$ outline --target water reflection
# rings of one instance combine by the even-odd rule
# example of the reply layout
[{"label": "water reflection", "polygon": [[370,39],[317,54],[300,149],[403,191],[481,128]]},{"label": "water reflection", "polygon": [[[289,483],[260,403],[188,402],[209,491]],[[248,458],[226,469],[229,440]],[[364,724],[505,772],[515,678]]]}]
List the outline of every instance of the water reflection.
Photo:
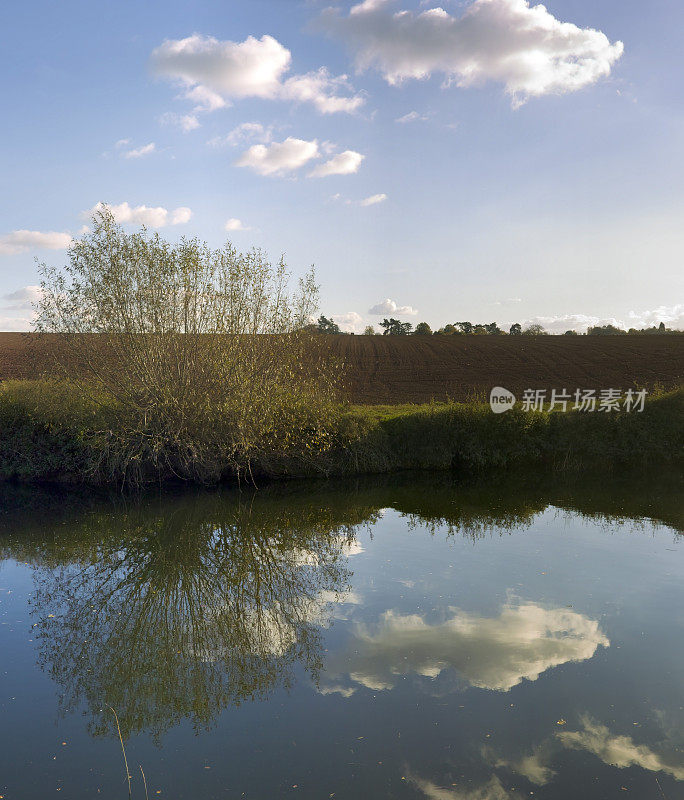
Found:
[{"label": "water reflection", "polygon": [[404,615],[391,610],[386,612],[378,624],[372,626],[362,623],[355,626],[354,637],[346,652],[339,652],[327,662],[325,691],[336,690],[348,697],[359,685],[377,691],[393,688],[399,679],[411,673],[433,680],[446,670],[453,669],[469,686],[506,692],[526,679],[534,682],[544,671],[565,663],[590,659],[599,646],[607,647],[609,642],[596,621],[569,609],[545,608],[533,602],[508,602],[497,616],[489,618],[450,608],[445,620],[432,623],[418,614]]},{"label": "water reflection", "polygon": [[[668,550],[684,527],[679,474],[622,481],[600,477],[554,482],[542,475],[511,475],[486,484],[459,485],[447,476],[406,476],[264,489],[257,492],[189,493],[132,500],[0,487],[0,558],[31,564],[36,588],[31,600],[33,633],[42,668],[57,684],[62,712],[84,711],[91,735],[112,734],[111,717],[101,711],[107,703],[117,709],[125,737],[145,731],[166,746],[165,731],[188,719],[198,732],[221,720],[219,749],[228,733],[241,754],[229,767],[252,797],[278,796],[300,781],[282,774],[320,770],[301,795],[372,796],[464,800],[508,800],[543,788],[550,799],[606,796],[597,771],[644,772],[652,785],[657,775],[665,790],[684,778],[676,716],[661,711],[677,700],[671,672],[637,661],[646,648],[641,630],[658,632],[659,657],[675,664],[676,638],[662,621],[681,595],[680,585],[664,571],[648,573],[640,544],[654,540],[656,523],[668,524]],[[643,676],[649,679],[649,730],[633,728],[632,700]],[[266,699],[280,688],[296,689],[282,716],[267,702],[249,717],[250,702]],[[605,537],[625,519],[644,530],[631,537]],[[248,768],[251,749],[272,758],[272,775],[258,759]],[[157,767],[180,780],[182,770],[167,762]],[[190,738],[177,732],[184,753],[191,749]],[[204,796],[223,796],[218,780]],[[214,730],[201,741],[204,749],[214,744]],[[652,593],[644,594],[647,574],[654,579]],[[198,796],[195,786],[176,796]],[[615,710],[619,696],[630,709]],[[234,716],[221,711],[243,705]],[[569,518],[567,533],[558,518]],[[390,763],[392,775],[379,774]]]},{"label": "water reflection", "polygon": [[41,663],[62,689],[62,709],[68,711],[84,702],[92,718],[92,734],[112,729],[101,710],[105,702],[117,709],[125,735],[145,729],[157,735],[187,716],[197,726],[207,726],[224,707],[263,697],[276,686],[290,685],[293,665],[300,662],[315,680],[321,667],[320,640],[330,601],[345,602],[349,576],[345,556],[354,549],[353,532],[326,513],[287,506],[192,497],[179,504],[145,505],[113,515],[90,515],[49,542],[25,542],[22,557],[41,564],[32,612],[38,627]]}]

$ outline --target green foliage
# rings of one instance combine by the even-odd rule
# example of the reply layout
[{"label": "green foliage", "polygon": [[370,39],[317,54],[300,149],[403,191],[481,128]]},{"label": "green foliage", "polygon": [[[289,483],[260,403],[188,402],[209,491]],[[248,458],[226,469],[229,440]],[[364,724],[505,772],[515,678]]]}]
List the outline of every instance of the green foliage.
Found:
[{"label": "green foliage", "polygon": [[364,331],[364,335],[368,335],[371,336],[376,335],[376,331],[372,325],[369,325],[365,327]]},{"label": "green foliage", "polygon": [[526,328],[522,331],[522,335],[533,336],[547,335],[547,332],[541,324],[532,324]]},{"label": "green foliage", "polygon": [[412,324],[407,322],[403,323],[397,319],[391,318],[389,320],[385,318],[380,325],[383,329],[383,335],[406,335],[411,334]]},{"label": "green foliage", "polygon": [[[337,413],[336,390],[340,371],[319,339],[304,330],[319,295],[312,272],[292,292],[284,260],[273,266],[259,250],[239,254],[229,243],[217,251],[194,239],[171,244],[144,231],[126,234],[106,208],[93,219],[93,231],[71,245],[68,264],[60,270],[43,265],[43,293],[38,321],[38,330],[58,335],[59,346],[54,349],[57,370],[87,402],[101,407],[107,420],[97,419],[80,434],[90,451],[89,467],[95,480],[142,482],[170,477],[213,482],[225,474],[248,473],[254,460],[298,455],[305,459],[328,444]],[[36,396],[45,420],[53,412]]]},{"label": "green foliage", "polygon": [[588,335],[623,335],[627,332],[611,324],[606,324],[606,325],[590,327],[587,331]]},{"label": "green foliage", "polygon": [[341,332],[339,325],[330,318],[321,315],[317,321],[316,330],[318,333],[329,334],[340,334]]},{"label": "green foliage", "polygon": [[424,322],[421,322],[416,325],[416,327],[414,331],[414,335],[432,335],[432,331],[428,323]]},{"label": "green foliage", "polygon": [[520,323],[516,323],[512,324],[509,330],[509,335],[521,335],[522,333],[522,327]]},{"label": "green foliage", "polygon": [[[455,469],[463,473],[530,465],[572,469],[598,465],[659,464],[681,462],[684,455],[684,388],[650,397],[642,413],[524,412],[518,407],[502,415],[495,415],[485,403],[355,407],[338,413],[330,430],[330,447],[314,449],[304,459],[298,449],[258,452],[251,465],[254,476],[284,477],[323,474],[336,475],[394,471],[404,469]],[[103,472],[99,467],[109,448],[109,426],[119,418],[110,398],[97,400],[81,394],[74,384],[14,382],[0,388],[0,477],[24,480],[55,480],[98,483],[122,479],[122,473]],[[232,473],[227,469],[218,476]]]}]

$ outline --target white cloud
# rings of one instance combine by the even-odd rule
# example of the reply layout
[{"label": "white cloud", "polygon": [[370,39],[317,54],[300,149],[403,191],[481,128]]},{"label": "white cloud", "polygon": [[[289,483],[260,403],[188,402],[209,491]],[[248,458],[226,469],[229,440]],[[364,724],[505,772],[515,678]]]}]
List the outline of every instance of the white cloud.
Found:
[{"label": "white cloud", "polygon": [[229,104],[225,101],[221,95],[202,85],[198,85],[185,91],[184,97],[196,103],[193,109],[194,112],[211,112],[225,107]]},{"label": "white cloud", "polygon": [[115,144],[115,149],[120,149],[124,147],[129,144],[131,140],[127,138],[123,139],[119,139]]},{"label": "white cloud", "polygon": [[171,212],[171,224],[174,225],[185,224],[191,220],[192,214],[192,210],[187,207],[180,207]]},{"label": "white cloud", "polygon": [[626,323],[626,327],[632,327],[639,328],[657,326],[660,322],[664,322],[666,327],[684,331],[684,304],[677,304],[673,306],[660,306],[655,309],[638,312],[630,311],[627,316]]},{"label": "white cloud", "polygon": [[[531,317],[523,322],[523,327],[533,324],[540,324],[551,333],[563,333],[567,330],[574,330],[581,333],[585,333],[589,327],[609,324],[624,330],[631,328],[644,328],[656,326],[661,322],[665,323],[666,327],[679,330],[684,330],[684,304],[677,304],[673,306],[660,306],[652,310],[636,311],[630,311],[625,317],[600,317],[595,315],[579,314],[552,315]],[[506,302],[517,302],[516,298]]]},{"label": "white cloud", "polygon": [[[567,748],[582,749],[592,753],[607,764],[622,769],[634,766],[654,772],[663,772],[669,774],[677,780],[684,781],[684,766],[681,766],[681,759],[674,758],[668,759],[654,751],[646,745],[637,745],[630,737],[622,735],[613,735],[607,727],[585,716],[581,721],[584,730],[576,731],[563,731],[556,735]],[[668,761],[680,761],[680,765]]]},{"label": "white cloud", "polygon": [[[163,207],[149,207],[142,205],[132,208],[127,202],[117,205],[107,205],[117,223],[126,224],[144,225],[153,228],[158,228],[170,225],[186,224],[192,216],[191,208],[183,207],[170,211]],[[82,212],[83,217],[90,218],[104,208],[106,204],[97,203],[92,209]]]},{"label": "white cloud", "polygon": [[451,616],[440,623],[431,624],[419,615],[403,615],[390,610],[384,614],[376,626],[357,625],[354,640],[348,651],[330,659],[326,675],[334,685],[363,686],[377,691],[393,688],[403,676],[411,674],[432,679],[448,669],[454,670],[471,686],[489,690],[508,691],[526,679],[534,682],[543,672],[562,664],[591,659],[599,646],[608,646],[609,642],[596,621],[569,609],[548,609],[531,602],[516,604],[508,602],[497,617],[482,617],[451,608]]},{"label": "white cloud", "polygon": [[379,316],[395,314],[413,316],[417,315],[418,311],[410,306],[400,306],[389,298],[388,298],[370,308],[368,312],[370,314]]},{"label": "white cloud", "polygon": [[349,91],[350,87],[346,76],[332,77],[324,66],[316,71],[290,78],[284,83],[280,92],[280,97],[298,102],[312,102],[319,112],[326,114],[341,112],[351,113],[359,109],[365,101],[361,95],[347,96],[336,94],[339,89]]},{"label": "white cloud", "polygon": [[357,172],[365,156],[357,152],[351,150],[347,150],[334,156],[329,160],[324,163],[317,166],[309,173],[308,177],[315,177],[319,178],[334,175],[341,175],[352,174]]},{"label": "white cloud", "polygon": [[379,193],[368,197],[363,199],[359,203],[360,205],[366,207],[378,204],[387,201],[387,194],[383,193]]},{"label": "white cloud", "polygon": [[151,154],[155,152],[156,148],[156,144],[153,142],[149,143],[149,144],[136,148],[127,151],[123,153],[123,157],[127,159],[135,159],[143,157]]},{"label": "white cloud", "polygon": [[249,227],[245,226],[243,222],[239,219],[235,218],[231,218],[226,221],[224,227],[225,231],[230,232],[242,231],[246,231],[251,230]]},{"label": "white cloud", "polygon": [[30,285],[2,296],[2,311],[27,311],[32,310],[33,304],[38,302],[42,296],[42,290],[40,286],[34,285]]},{"label": "white cloud", "polygon": [[343,331],[347,332],[362,333],[366,325],[363,317],[356,312],[352,311],[344,314],[333,314],[332,317],[333,321],[337,323]]},{"label": "white cloud", "polygon": [[385,10],[385,3],[369,2],[360,4],[345,18],[335,9],[327,9],[319,20],[324,29],[346,40],[354,52],[358,70],[376,67],[390,84],[399,84],[406,79],[425,79],[436,73],[444,74],[446,83],[466,87],[492,80],[503,84],[517,106],[531,97],[576,91],[609,75],[613,66],[622,55],[624,47],[621,42],[611,43],[604,33],[557,20],[543,5],[531,6],[529,0],[473,0],[460,17],[453,16],[439,7],[416,13],[405,11],[392,14]]},{"label": "white cloud", "polygon": [[403,124],[409,123],[417,121],[425,121],[429,119],[429,115],[422,115],[415,111],[412,111],[396,119],[395,122]]},{"label": "white cloud", "polygon": [[272,36],[264,35],[260,39],[250,36],[242,42],[222,41],[212,37],[195,34],[184,39],[167,40],[152,52],[152,65],[156,74],[176,81],[185,87],[185,96],[198,103],[197,110],[213,110],[226,104],[228,100],[252,97],[312,103],[321,113],[354,112],[365,102],[361,95],[341,95],[340,90],[349,91],[347,76],[334,77],[324,68],[301,75],[285,76],[291,67],[291,52]]},{"label": "white cloud", "polygon": [[72,240],[71,234],[59,232],[45,232],[26,230],[17,230],[0,236],[0,255],[13,255],[35,249],[47,249],[56,250],[68,248]]},{"label": "white cloud", "polygon": [[196,129],[200,127],[200,123],[197,117],[193,114],[189,114],[183,115],[172,112],[167,112],[160,117],[160,122],[165,125],[176,125],[182,129],[186,133]]},{"label": "white cloud", "polygon": [[239,157],[235,163],[236,166],[250,168],[262,175],[268,176],[283,175],[289,172],[295,171],[320,155],[317,140],[310,141],[289,137],[282,142],[275,142],[267,146],[263,144],[253,145]]},{"label": "white cloud", "polygon": [[30,285],[0,297],[0,330],[7,331],[27,331],[32,328],[35,318],[33,304],[38,302],[42,295],[42,289],[38,286]]},{"label": "white cloud", "polygon": [[429,800],[509,800],[512,796],[505,790],[498,777],[494,776],[487,783],[475,788],[460,789],[442,787],[428,780],[413,776],[409,776],[409,781]]},{"label": "white cloud", "polygon": [[271,142],[273,134],[272,126],[266,127],[260,123],[256,122],[245,122],[232,129],[226,136],[220,137],[214,137],[206,143],[212,147],[235,146],[242,143],[251,141],[264,144]]},{"label": "white cloud", "polygon": [[350,11],[350,15],[366,14],[380,9],[391,2],[391,0],[362,0],[364,1],[351,7]]}]

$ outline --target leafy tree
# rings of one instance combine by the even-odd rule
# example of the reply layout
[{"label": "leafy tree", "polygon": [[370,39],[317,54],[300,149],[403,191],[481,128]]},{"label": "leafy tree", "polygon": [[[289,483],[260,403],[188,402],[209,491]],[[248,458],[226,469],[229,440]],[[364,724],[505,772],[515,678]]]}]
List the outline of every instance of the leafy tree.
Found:
[{"label": "leafy tree", "polygon": [[376,331],[372,325],[369,325],[365,327],[364,331],[364,335],[366,335],[371,336],[376,335]]},{"label": "leafy tree", "polygon": [[411,334],[412,324],[407,322],[403,323],[397,319],[391,318],[389,320],[385,318],[380,325],[384,330],[382,335],[406,335]]},{"label": "leafy tree", "polygon": [[321,315],[317,321],[317,332],[325,334],[340,334],[341,332],[339,325],[330,318]]},{"label": "leafy tree", "polygon": [[529,336],[535,336],[546,335],[547,333],[543,326],[539,324],[530,324],[523,332],[523,334]]},{"label": "leafy tree", "polygon": [[496,322],[492,322],[492,323],[484,325],[485,331],[486,329],[487,334],[492,335],[501,335],[503,332],[498,326]]},{"label": "leafy tree", "polygon": [[432,331],[428,323],[424,322],[421,322],[416,325],[414,332],[415,335],[432,335]]},{"label": "leafy tree", "polygon": [[590,327],[588,330],[588,335],[620,335],[625,334],[625,331],[611,324],[605,324],[607,325]]},{"label": "leafy tree", "polygon": [[522,328],[520,323],[515,323],[513,324],[512,324],[509,330],[509,334],[512,335],[521,335],[522,333]]},{"label": "leafy tree", "polygon": [[62,269],[41,265],[43,280],[36,326],[39,332],[51,333],[58,374],[76,386],[82,397],[106,409],[104,428],[87,432],[103,453],[93,469],[99,479],[142,483],[166,476],[214,482],[224,475],[247,472],[259,457],[287,454],[306,457],[328,438],[336,415],[335,394],[337,368],[322,350],[319,337],[311,337],[304,329],[317,305],[318,289],[312,272],[292,292],[284,260],[273,266],[259,250],[240,253],[229,243],[217,251],[196,239],[168,243],[157,234],[125,232],[105,205],[93,217],[93,228],[69,247],[67,264]]},{"label": "leafy tree", "polygon": [[460,333],[466,335],[471,335],[474,330],[474,325],[470,322],[466,321],[464,322],[456,322],[454,328],[455,326],[455,332]]},{"label": "leafy tree", "polygon": [[573,330],[568,330],[563,334],[566,336],[576,336],[578,335],[577,331]]},{"label": "leafy tree", "polygon": [[658,327],[658,329],[659,333],[665,333],[666,329],[665,323],[661,321]]}]

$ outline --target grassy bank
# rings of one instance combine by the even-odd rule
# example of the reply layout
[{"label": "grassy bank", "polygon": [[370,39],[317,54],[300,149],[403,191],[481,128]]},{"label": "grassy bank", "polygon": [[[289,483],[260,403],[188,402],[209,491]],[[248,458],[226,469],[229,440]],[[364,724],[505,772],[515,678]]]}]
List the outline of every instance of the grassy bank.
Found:
[{"label": "grassy bank", "polygon": [[[488,406],[476,403],[396,406],[358,406],[340,410],[331,444],[323,449],[312,449],[309,454],[280,452],[271,458],[262,455],[244,468],[260,478],[281,478],[318,475],[344,475],[391,472],[406,469],[454,470],[465,473],[544,464],[553,469],[608,468],[632,465],[659,465],[684,461],[684,388],[651,397],[642,413],[526,413],[517,408],[500,416],[492,413]],[[21,381],[4,383],[0,389],[0,479],[78,483],[124,483],[126,479],[111,456],[117,415],[112,403],[102,398],[86,398],[70,384],[40,381]],[[146,465],[146,449],[136,442],[136,474],[145,481],[174,480],[173,468],[159,473],[159,453]],[[222,479],[234,478],[234,466],[224,472]]]}]

